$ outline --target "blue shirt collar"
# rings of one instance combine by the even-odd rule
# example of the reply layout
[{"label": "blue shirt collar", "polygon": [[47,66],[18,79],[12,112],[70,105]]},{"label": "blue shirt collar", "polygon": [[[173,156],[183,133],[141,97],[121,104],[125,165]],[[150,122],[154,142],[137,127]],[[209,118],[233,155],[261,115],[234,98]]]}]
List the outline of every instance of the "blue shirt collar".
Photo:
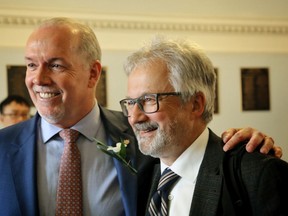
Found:
[{"label": "blue shirt collar", "polygon": [[[94,137],[101,125],[100,112],[97,102],[96,102],[93,108],[87,115],[74,125],[70,128],[77,130],[78,131],[84,136],[91,141],[93,141],[92,137]],[[49,123],[43,118],[41,118],[40,126],[41,130],[42,137],[43,143],[45,143],[62,130],[62,128],[57,127],[54,125]]]}]

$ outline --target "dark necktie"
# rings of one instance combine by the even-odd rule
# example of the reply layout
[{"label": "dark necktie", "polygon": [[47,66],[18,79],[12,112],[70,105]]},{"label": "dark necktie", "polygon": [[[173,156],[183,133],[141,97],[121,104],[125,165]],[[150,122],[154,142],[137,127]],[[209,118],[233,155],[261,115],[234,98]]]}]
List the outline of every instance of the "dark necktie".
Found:
[{"label": "dark necktie", "polygon": [[56,216],[68,215],[70,216],[74,215],[81,216],[83,212],[82,201],[82,189],[81,166],[81,161],[79,149],[77,148],[76,141],[79,135],[79,132],[72,129],[63,129],[59,134],[64,141],[64,150],[61,159],[58,184],[57,190],[56,211]]},{"label": "dark necktie", "polygon": [[154,194],[149,205],[148,212],[148,216],[164,216],[168,215],[168,196],[174,185],[179,178],[180,177],[171,170],[168,168],[166,169],[165,169],[160,179],[157,190]]}]

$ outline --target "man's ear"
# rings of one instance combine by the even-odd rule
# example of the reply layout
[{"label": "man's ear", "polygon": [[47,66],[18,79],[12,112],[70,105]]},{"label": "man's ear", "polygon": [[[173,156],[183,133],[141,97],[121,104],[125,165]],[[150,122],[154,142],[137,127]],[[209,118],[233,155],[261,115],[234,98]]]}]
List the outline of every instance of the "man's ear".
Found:
[{"label": "man's ear", "polygon": [[92,88],[97,84],[99,80],[101,75],[101,71],[102,67],[100,62],[97,60],[91,65],[90,70],[90,75],[88,85],[88,87],[92,87]]},{"label": "man's ear", "polygon": [[205,106],[206,99],[203,93],[201,92],[197,92],[192,98],[191,96],[192,108],[192,112],[198,116],[201,116],[203,114]]}]

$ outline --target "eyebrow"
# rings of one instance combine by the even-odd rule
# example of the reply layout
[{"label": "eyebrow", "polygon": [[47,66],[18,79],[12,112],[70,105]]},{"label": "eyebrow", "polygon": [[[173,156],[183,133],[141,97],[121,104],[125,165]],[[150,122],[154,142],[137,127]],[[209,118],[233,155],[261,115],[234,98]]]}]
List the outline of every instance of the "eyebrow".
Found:
[{"label": "eyebrow", "polygon": [[[51,62],[59,60],[65,62],[66,62],[64,58],[60,57],[53,57],[49,59],[47,59],[49,60],[44,62]],[[26,61],[27,60],[31,60],[32,62],[33,59],[34,58],[25,56]]]},{"label": "eyebrow", "polygon": [[150,93],[146,92],[142,94],[138,97],[134,98],[128,96],[127,95],[125,99],[136,99],[143,96],[153,94],[157,94],[155,93]]}]

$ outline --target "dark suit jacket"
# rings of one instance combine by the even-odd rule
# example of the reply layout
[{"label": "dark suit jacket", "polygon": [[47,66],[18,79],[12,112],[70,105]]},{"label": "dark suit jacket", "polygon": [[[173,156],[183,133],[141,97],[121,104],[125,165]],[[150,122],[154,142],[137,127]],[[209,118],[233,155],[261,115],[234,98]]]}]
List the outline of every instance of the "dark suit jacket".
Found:
[{"label": "dark suit jacket", "polygon": [[[282,160],[256,152],[252,153],[245,152],[241,164],[242,177],[249,196],[249,201],[252,207],[253,215],[264,216],[288,215],[288,204],[287,200],[288,194],[288,164]],[[208,143],[198,175],[192,202],[190,209],[190,216],[208,216],[225,215],[221,207],[223,178],[221,169],[224,153],[222,149],[223,145],[222,140],[209,129],[209,138]],[[153,193],[156,191],[158,182],[160,178],[160,165],[155,166],[152,188],[150,192],[149,199],[150,200]]]},{"label": "dark suit jacket", "polygon": [[[30,216],[39,215],[37,192],[36,155],[37,125],[39,114],[29,120],[4,129],[0,131],[0,216],[17,216],[24,215]],[[101,108],[101,117],[107,134],[109,138],[109,143],[116,144],[120,138],[130,139],[130,143],[127,148],[127,156],[131,161],[133,166],[139,170],[137,175],[134,175],[115,158],[114,162],[118,175],[125,215],[130,216],[137,216],[137,211],[144,212],[149,189],[149,184],[144,184],[145,178],[151,176],[152,167],[155,160],[145,156],[140,153],[132,130],[129,125],[126,118],[122,115],[122,113]],[[137,199],[139,204],[137,210]]]}]

